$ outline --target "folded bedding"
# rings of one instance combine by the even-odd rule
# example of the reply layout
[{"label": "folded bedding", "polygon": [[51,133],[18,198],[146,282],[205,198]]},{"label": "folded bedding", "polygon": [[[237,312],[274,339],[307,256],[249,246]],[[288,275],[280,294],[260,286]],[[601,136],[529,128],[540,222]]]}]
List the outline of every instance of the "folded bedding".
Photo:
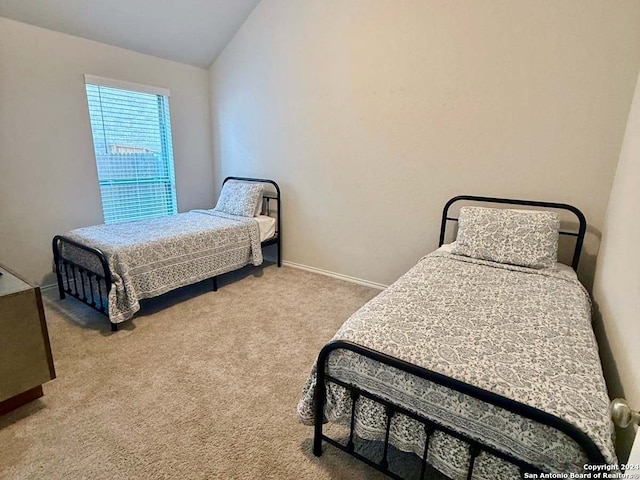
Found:
[{"label": "folded bedding", "polygon": [[[400,279],[355,313],[336,333],[334,340],[347,340],[503,396],[557,416],[578,428],[592,439],[608,462],[615,463],[612,426],[608,413],[608,398],[592,327],[589,297],[571,269],[557,267],[534,269],[457,255],[441,249],[425,257]],[[551,428],[445,387],[420,379],[351,352],[338,349],[329,356],[326,373],[349,384],[357,386],[492,447],[553,473],[582,472],[586,457],[577,444],[567,436]],[[454,480],[466,478],[469,445],[437,431],[431,439],[428,462]],[[355,433],[363,439],[384,440],[385,428],[383,407],[361,396],[356,403]],[[390,442],[401,450],[423,455],[425,435],[422,425],[400,414],[393,417],[390,433]],[[335,384],[328,383],[325,420],[347,425],[351,417],[351,400],[347,390]],[[476,460],[473,479],[521,478],[517,468],[484,452]],[[314,422],[315,365],[304,387],[297,411],[303,422],[310,425]]]},{"label": "folded bedding", "polygon": [[[260,265],[263,261],[260,239],[259,222],[251,217],[232,215],[217,210],[195,210],[186,213],[137,221],[80,228],[70,232],[65,236],[85,245],[100,249],[106,256],[112,275],[113,285],[108,297],[109,317],[113,323],[122,322],[132,317],[140,308],[139,300],[160,295],[176,288],[187,285],[240,268],[250,263]],[[65,243],[65,256],[97,272],[102,270],[95,256]]]}]

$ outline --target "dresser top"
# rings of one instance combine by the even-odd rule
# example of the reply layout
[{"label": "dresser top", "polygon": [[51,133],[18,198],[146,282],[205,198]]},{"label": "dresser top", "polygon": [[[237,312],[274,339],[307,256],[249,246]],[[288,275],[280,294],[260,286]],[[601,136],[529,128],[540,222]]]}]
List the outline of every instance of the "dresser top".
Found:
[{"label": "dresser top", "polygon": [[28,290],[32,288],[29,284],[20,279],[2,267],[0,267],[0,272],[2,272],[2,275],[0,275],[0,296],[7,295],[18,292]]}]

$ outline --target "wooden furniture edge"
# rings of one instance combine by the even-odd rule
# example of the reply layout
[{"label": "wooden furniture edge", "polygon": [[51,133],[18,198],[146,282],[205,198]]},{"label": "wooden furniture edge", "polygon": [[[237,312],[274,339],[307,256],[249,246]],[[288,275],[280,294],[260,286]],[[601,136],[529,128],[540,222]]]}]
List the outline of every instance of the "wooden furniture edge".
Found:
[{"label": "wooden furniture edge", "polygon": [[0,402],[0,415],[3,415],[24,405],[43,396],[43,390],[41,384],[26,391],[16,395],[10,398]]}]

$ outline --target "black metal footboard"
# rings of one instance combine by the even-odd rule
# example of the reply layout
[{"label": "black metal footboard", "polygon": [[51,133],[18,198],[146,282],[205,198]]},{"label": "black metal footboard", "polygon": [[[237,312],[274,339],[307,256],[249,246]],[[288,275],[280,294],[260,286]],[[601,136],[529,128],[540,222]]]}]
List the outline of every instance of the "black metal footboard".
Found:
[{"label": "black metal footboard", "polygon": [[[337,340],[329,343],[321,350],[317,362],[314,445],[313,451],[316,456],[322,455],[322,444],[323,440],[348,453],[393,478],[402,480],[399,476],[389,470],[388,458],[390,429],[393,416],[398,413],[420,422],[424,427],[426,437],[424,451],[421,461],[420,479],[424,479],[427,469],[427,458],[430,440],[434,432],[440,431],[469,445],[469,461],[467,473],[467,480],[472,478],[475,460],[481,452],[485,452],[503,460],[519,468],[521,477],[525,479],[525,473],[534,474],[548,473],[533,465],[477,441],[464,434],[443,426],[356,386],[344,382],[326,373],[327,359],[332,352],[340,349],[350,351],[418,377],[449,388],[491,404],[550,427],[567,435],[579,445],[586,455],[590,464],[597,465],[606,463],[600,450],[586,434],[564,420],[537,409],[496,394],[359,345],[347,341]],[[354,448],[354,435],[356,402],[360,395],[385,406],[386,416],[386,430],[382,460],[378,463],[356,452]],[[332,382],[345,388],[350,392],[352,404],[349,439],[345,445],[323,434],[324,407],[326,400],[326,382]]]},{"label": "black metal footboard", "polygon": [[[112,284],[112,276],[104,253],[100,250],[77,242],[67,237],[58,235],[53,238],[52,244],[54,259],[54,265],[60,298],[63,299],[68,294],[108,317],[108,297]],[[117,324],[110,321],[112,331],[117,331]],[[82,260],[77,254],[81,252]],[[75,256],[69,254],[75,252]]]}]

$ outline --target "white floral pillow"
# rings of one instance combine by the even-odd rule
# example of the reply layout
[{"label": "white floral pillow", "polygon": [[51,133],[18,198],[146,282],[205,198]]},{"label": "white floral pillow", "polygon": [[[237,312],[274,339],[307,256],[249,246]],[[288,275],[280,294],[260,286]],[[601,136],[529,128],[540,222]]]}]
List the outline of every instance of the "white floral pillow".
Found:
[{"label": "white floral pillow", "polygon": [[462,207],[459,214],[457,239],[451,253],[485,260],[534,268],[550,268],[555,265],[557,258],[560,218],[559,214],[552,212],[486,208],[480,207]]},{"label": "white floral pillow", "polygon": [[262,199],[263,191],[263,185],[259,183],[253,183],[230,180],[224,184],[216,206],[214,210],[237,216],[253,217]]}]

